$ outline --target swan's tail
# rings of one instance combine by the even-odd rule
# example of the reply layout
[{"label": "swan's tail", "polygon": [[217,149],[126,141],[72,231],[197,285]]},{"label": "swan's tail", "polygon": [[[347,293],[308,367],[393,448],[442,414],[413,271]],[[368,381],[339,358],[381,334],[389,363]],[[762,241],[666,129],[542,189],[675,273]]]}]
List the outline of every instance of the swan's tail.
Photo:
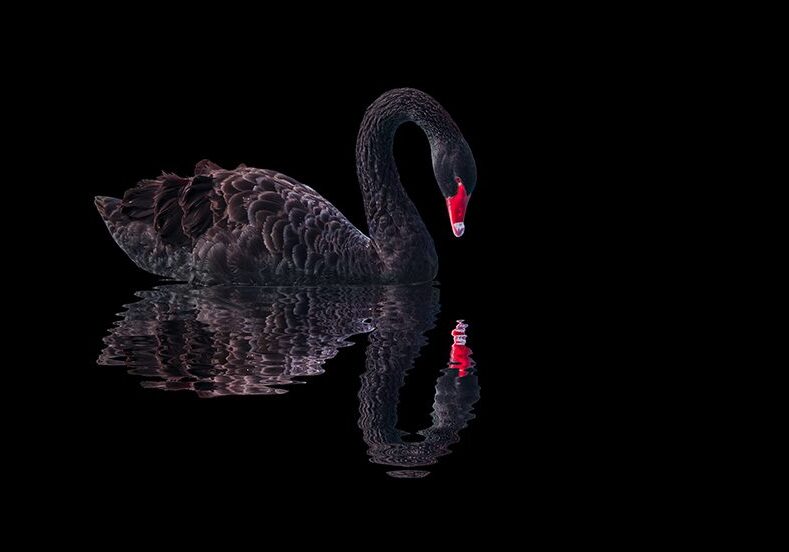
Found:
[{"label": "swan's tail", "polygon": [[144,253],[148,250],[153,250],[154,243],[150,243],[152,237],[144,231],[147,224],[131,225],[132,220],[122,210],[123,200],[116,198],[104,196],[96,196],[94,200],[97,209],[110,234],[119,247],[137,264],[146,270],[153,272],[147,265]]},{"label": "swan's tail", "polygon": [[108,220],[121,205],[121,199],[104,196],[96,196],[94,200],[97,209],[104,220]]},{"label": "swan's tail", "polygon": [[120,213],[120,209],[122,201],[119,199],[106,196],[96,196],[94,200],[97,209],[100,215],[107,226],[111,233],[114,233],[115,227],[119,221]]},{"label": "swan's tail", "polygon": [[153,209],[150,203],[143,203],[141,207],[128,200],[128,191],[126,200],[104,196],[95,196],[95,205],[112,238],[134,263],[144,270],[160,276],[185,280],[190,279],[191,253],[190,248],[163,244],[153,227]]},{"label": "swan's tail", "polygon": [[122,211],[122,199],[105,196],[95,196],[94,202],[98,211],[110,234],[117,244],[134,260],[134,258],[126,245],[125,241],[126,228],[129,221]]}]

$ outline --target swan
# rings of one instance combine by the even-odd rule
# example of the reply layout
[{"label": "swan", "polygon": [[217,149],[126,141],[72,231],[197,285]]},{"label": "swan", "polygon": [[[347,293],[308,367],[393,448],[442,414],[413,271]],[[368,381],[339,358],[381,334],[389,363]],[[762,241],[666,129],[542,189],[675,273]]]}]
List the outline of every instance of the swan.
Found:
[{"label": "swan", "polygon": [[438,261],[433,240],[401,183],[393,154],[395,130],[405,122],[415,122],[428,137],[437,185],[446,201],[452,232],[457,237],[464,235],[466,207],[476,185],[476,164],[469,146],[452,118],[434,98],[414,88],[401,88],[388,91],[375,100],[366,111],[359,130],[356,149],[357,171],[370,236],[357,229],[337,208],[310,187],[276,171],[241,166],[229,171],[205,159],[197,163],[192,178],[165,173],[126,191],[122,199],[97,195],[94,202],[115,243],[142,269],[157,275],[198,285],[228,284],[255,285],[389,284],[425,282],[436,278]]}]

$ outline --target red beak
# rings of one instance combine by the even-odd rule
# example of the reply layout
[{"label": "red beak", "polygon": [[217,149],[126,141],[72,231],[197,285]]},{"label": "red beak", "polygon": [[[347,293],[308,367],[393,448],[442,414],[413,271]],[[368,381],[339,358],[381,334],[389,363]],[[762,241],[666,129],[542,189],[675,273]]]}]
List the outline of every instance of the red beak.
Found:
[{"label": "red beak", "polygon": [[446,199],[448,211],[453,233],[457,237],[462,236],[465,230],[464,219],[470,195],[466,193],[465,188],[460,178],[456,178],[457,186],[457,194]]}]

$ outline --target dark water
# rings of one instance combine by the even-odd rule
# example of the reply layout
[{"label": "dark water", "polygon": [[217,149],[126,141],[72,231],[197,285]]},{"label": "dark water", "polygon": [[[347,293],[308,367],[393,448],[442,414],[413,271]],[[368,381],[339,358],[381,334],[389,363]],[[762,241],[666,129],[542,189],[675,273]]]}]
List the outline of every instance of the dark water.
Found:
[{"label": "dark water", "polygon": [[[107,335],[97,364],[124,367],[151,393],[179,391],[194,394],[203,399],[242,400],[248,395],[284,395],[298,385],[308,385],[328,369],[339,369],[331,361],[346,347],[365,348],[358,394],[358,434],[372,463],[382,465],[389,476],[397,478],[422,478],[461,440],[464,428],[474,419],[474,406],[481,398],[472,351],[473,323],[457,319],[436,335],[434,331],[440,309],[440,291],[433,283],[408,286],[293,288],[193,287],[186,285],[164,285],[135,293],[140,300],[127,305]],[[429,424],[415,431],[404,431],[397,422],[402,393],[417,358],[427,352],[430,358],[445,357],[445,364],[432,384],[432,410]]]}]

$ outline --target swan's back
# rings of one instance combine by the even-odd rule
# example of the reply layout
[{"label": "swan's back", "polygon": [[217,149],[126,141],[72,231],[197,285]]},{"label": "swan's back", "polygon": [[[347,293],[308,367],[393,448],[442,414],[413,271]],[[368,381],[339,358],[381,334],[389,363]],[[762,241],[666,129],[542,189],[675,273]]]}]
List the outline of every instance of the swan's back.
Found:
[{"label": "swan's back", "polygon": [[205,159],[196,165],[195,176],[185,178],[170,174],[143,181],[125,193],[123,199],[96,197],[97,207],[115,241],[139,267],[162,276],[204,284],[223,283],[269,285],[375,282],[380,271],[374,250],[369,239],[346,219],[335,207],[311,188],[275,171],[240,166],[234,170],[225,170]]}]

